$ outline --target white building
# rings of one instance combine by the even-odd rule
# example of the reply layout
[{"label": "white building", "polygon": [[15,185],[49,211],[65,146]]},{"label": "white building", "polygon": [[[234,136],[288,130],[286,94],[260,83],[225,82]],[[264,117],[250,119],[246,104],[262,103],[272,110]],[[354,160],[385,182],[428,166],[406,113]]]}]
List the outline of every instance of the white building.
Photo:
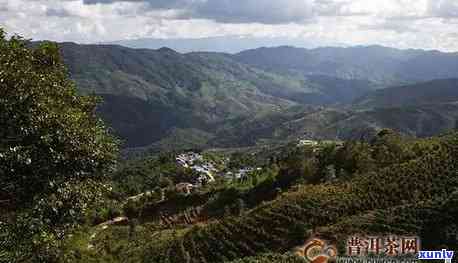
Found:
[{"label": "white building", "polygon": [[299,140],[298,144],[296,145],[300,147],[301,146],[317,146],[318,144],[318,142],[317,141],[309,140]]}]

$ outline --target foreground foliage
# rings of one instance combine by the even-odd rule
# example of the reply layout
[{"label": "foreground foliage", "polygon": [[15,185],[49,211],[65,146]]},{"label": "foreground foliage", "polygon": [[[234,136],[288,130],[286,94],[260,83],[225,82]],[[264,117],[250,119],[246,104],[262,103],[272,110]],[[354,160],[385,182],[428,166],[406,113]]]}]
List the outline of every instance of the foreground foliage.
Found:
[{"label": "foreground foliage", "polygon": [[94,116],[97,99],[89,96],[79,96],[63,65],[56,45],[45,43],[34,49],[29,48],[26,42],[19,37],[6,38],[4,32],[0,30],[0,201],[0,222],[2,229],[0,256],[7,261],[53,261],[59,253],[58,244],[67,231],[83,221],[89,205],[100,198],[105,187],[97,182],[102,174],[113,166],[117,157],[117,142],[109,134],[102,122]]}]

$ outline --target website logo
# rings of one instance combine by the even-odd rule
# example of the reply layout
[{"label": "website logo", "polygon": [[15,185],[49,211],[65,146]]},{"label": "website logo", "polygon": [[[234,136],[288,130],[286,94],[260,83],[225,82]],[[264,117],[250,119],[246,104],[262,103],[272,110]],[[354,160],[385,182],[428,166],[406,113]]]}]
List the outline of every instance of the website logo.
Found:
[{"label": "website logo", "polygon": [[445,249],[440,250],[442,251],[419,251],[418,255],[418,259],[427,260],[445,260],[445,263],[451,263],[451,261],[454,255],[454,251],[449,251]]},{"label": "website logo", "polygon": [[352,235],[347,240],[346,252],[348,256],[357,256],[380,255],[384,255],[392,257],[400,256],[405,255],[416,255],[420,250],[420,238],[415,236],[397,236],[393,235],[385,236],[374,236]]},{"label": "website logo", "polygon": [[305,258],[308,262],[313,263],[320,263],[335,262],[337,255],[337,250],[335,246],[329,244],[325,241],[317,238],[312,238],[307,241],[304,246],[296,248],[296,253],[301,256]]}]

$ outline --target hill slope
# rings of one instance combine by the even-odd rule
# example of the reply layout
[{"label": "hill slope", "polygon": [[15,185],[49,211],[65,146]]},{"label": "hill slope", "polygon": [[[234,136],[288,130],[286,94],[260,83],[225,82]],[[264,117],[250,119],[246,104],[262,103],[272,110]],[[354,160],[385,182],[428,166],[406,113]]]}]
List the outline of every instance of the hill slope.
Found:
[{"label": "hill slope", "polygon": [[441,80],[435,80],[427,82],[404,86],[388,88],[376,91],[356,100],[354,104],[355,107],[373,108],[380,107],[388,108],[386,107],[415,106],[429,104],[436,104],[454,102],[458,101],[458,79],[443,79]]},{"label": "hill slope", "polygon": [[[284,194],[272,202],[260,205],[246,214],[236,218],[227,218],[202,227],[198,226],[193,228],[181,237],[163,247],[157,247],[146,252],[150,262],[185,262],[188,258],[195,262],[220,262],[267,252],[284,253],[301,244],[311,236],[310,230],[320,227],[329,227],[340,230],[336,234],[349,234],[342,225],[349,224],[359,231],[364,231],[364,227],[358,227],[358,223],[367,222],[372,233],[390,233],[394,231],[403,234],[423,234],[423,244],[429,246],[437,245],[437,236],[424,232],[424,227],[433,226],[438,220],[436,213],[442,211],[448,216],[443,222],[453,228],[457,225],[451,219],[458,211],[448,204],[456,203],[458,195],[452,194],[458,187],[457,167],[456,134],[436,140],[424,140],[402,145],[402,151],[414,151],[401,159],[396,158],[395,162],[363,174],[356,174],[350,181],[318,185],[306,185]],[[456,247],[456,237],[444,241],[443,245]],[[395,147],[388,152],[386,156],[396,156]],[[424,211],[424,218],[414,216],[419,210]],[[381,149],[374,148],[375,158]],[[384,216],[374,218],[374,213]],[[439,238],[446,237],[443,232]],[[400,214],[394,218],[388,216]],[[429,203],[434,200],[436,205]]]},{"label": "hill slope", "polygon": [[212,143],[229,144],[229,142],[240,144],[254,144],[269,141],[295,140],[299,138],[320,139],[337,139],[350,140],[364,138],[370,138],[380,130],[384,128],[389,128],[407,135],[425,137],[436,135],[457,127],[458,113],[458,79],[444,79],[377,90],[357,99],[350,107],[325,107],[291,108],[287,111],[275,114],[268,114],[236,122],[219,132]]},{"label": "hill slope", "polygon": [[325,75],[345,79],[354,79],[369,80],[383,87],[401,84],[408,82],[417,82],[435,79],[458,77],[458,53],[443,53],[436,51],[408,50],[401,50],[377,46],[341,48],[330,47],[326,48],[308,49],[284,46],[273,48],[263,48],[244,51],[234,55],[239,61],[268,70],[278,72],[293,72],[304,75]]},{"label": "hill slope", "polygon": [[181,54],[169,49],[151,50],[137,50],[114,46],[87,46],[65,43],[60,48],[71,75],[83,92],[98,94],[105,98],[105,104],[99,109],[102,115],[128,143],[129,146],[140,146],[149,144],[163,137],[173,128],[196,128],[204,130],[211,130],[213,126],[227,119],[253,115],[266,111],[277,111],[295,105],[294,101],[283,98],[296,94],[307,93],[311,90],[306,88],[301,81],[266,73],[241,64],[221,54]]},{"label": "hill slope", "polygon": [[293,106],[301,104],[310,105],[322,105],[340,103],[347,103],[371,89],[371,84],[365,81],[341,80],[324,76],[304,77],[267,72],[238,62],[230,55],[215,53],[194,53],[182,54],[167,48],[157,50],[131,49],[119,46],[101,45],[79,45],[71,43],[61,43],[61,52],[72,77],[84,93],[94,93],[103,97],[105,102],[100,108],[101,115],[127,143],[131,147],[145,146],[159,141],[164,138],[174,129],[195,129],[212,133],[228,120],[253,117],[260,114],[281,112]]},{"label": "hill slope", "polygon": [[[287,47],[267,48],[245,51],[235,55],[216,53],[194,53],[182,54],[166,48],[157,50],[137,49],[106,45],[80,45],[69,43],[61,43],[61,51],[72,77],[84,93],[95,93],[103,97],[105,102],[99,107],[99,112],[119,136],[126,141],[125,147],[150,147],[158,149],[194,148],[213,146],[224,147],[253,145],[257,143],[304,137],[322,139],[353,139],[372,134],[381,128],[392,128],[406,134],[421,136],[433,135],[454,127],[457,118],[456,93],[456,79],[436,80],[424,83],[378,90],[373,89],[392,83],[402,83],[443,76],[458,76],[455,66],[458,61],[456,54],[410,50],[405,51],[374,46],[370,47],[302,49]],[[438,62],[438,66],[431,70],[427,70],[426,58]],[[356,99],[354,107],[340,107],[341,103],[348,105]]]}]

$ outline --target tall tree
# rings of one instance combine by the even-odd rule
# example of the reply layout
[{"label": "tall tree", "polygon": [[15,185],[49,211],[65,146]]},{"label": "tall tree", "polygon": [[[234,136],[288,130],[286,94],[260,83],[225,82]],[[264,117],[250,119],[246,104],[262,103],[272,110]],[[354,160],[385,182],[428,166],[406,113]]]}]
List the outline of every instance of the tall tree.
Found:
[{"label": "tall tree", "polygon": [[96,199],[101,189],[96,179],[116,164],[118,143],[109,133],[102,122],[94,115],[97,101],[95,97],[78,95],[74,84],[69,78],[66,70],[61,61],[58,48],[55,44],[45,43],[35,48],[19,37],[6,38],[4,31],[0,29],[0,230],[0,262],[58,262],[59,242],[71,227],[77,225],[83,217],[89,203]]},{"label": "tall tree", "polygon": [[30,201],[34,195],[47,191],[50,186],[72,179],[80,180],[91,177],[113,165],[117,151],[117,143],[108,133],[103,124],[95,115],[96,98],[78,95],[74,84],[69,78],[66,70],[61,61],[57,45],[49,43],[45,43],[34,49],[28,48],[27,43],[19,37],[6,38],[4,32],[0,30],[0,187],[2,195],[19,204]]}]

